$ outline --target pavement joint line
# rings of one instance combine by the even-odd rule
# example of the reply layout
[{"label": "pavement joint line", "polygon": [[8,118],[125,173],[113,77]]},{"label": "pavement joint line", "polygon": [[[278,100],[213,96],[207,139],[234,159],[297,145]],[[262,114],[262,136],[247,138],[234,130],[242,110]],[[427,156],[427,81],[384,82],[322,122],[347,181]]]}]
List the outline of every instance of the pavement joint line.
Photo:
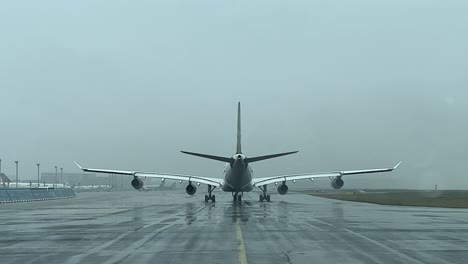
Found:
[{"label": "pavement joint line", "polygon": [[[425,263],[423,262],[418,260],[406,254],[400,252],[386,245],[368,237],[356,232],[351,230],[347,228],[343,228],[343,230],[349,233],[359,237],[391,252],[394,254],[404,258],[411,262],[421,264]],[[332,227],[335,226],[331,224],[321,220],[314,218],[310,218],[308,219],[318,223]]]},{"label": "pavement joint line", "polygon": [[[351,234],[359,237],[391,252],[394,254],[406,259],[411,262],[421,264],[425,263],[412,257],[398,251],[386,245],[368,237],[356,232],[351,230],[347,228],[343,228],[343,230]],[[332,227],[334,227],[335,226],[331,224],[321,220],[314,218],[310,218],[308,219],[318,223]],[[319,227],[313,226],[317,228]]]},{"label": "pavement joint line", "polygon": [[[449,262],[441,258],[437,255],[433,255],[432,254],[431,259],[437,259],[437,263],[440,264],[451,264],[454,262]],[[390,243],[395,244],[398,246],[398,243],[392,242],[394,241],[389,241]],[[406,254],[408,253],[404,253],[402,254]],[[466,240],[465,242],[467,242]]]},{"label": "pavement joint line", "polygon": [[[80,254],[72,257],[67,261],[64,263],[73,264],[83,263],[83,259],[89,256],[90,255],[95,254],[114,244],[135,232],[136,231],[132,230],[126,232],[107,242],[102,244],[99,246],[93,248],[85,253]],[[161,222],[174,216],[185,211],[185,208],[184,210],[180,210],[175,213],[170,215],[151,224],[144,226],[144,228],[147,228],[161,223]]]},{"label": "pavement joint line", "polygon": [[[88,257],[88,256],[96,253],[109,247],[133,233],[135,233],[135,230],[131,230],[120,235],[116,238],[101,245],[90,250],[84,254],[76,255],[69,259],[66,263],[71,264],[83,263],[84,258]],[[155,225],[160,224],[164,221],[180,214],[181,213],[185,212],[185,209],[176,212],[151,224],[146,225],[138,229],[139,230],[151,227]],[[143,242],[142,246],[143,245],[155,236],[159,234],[163,231],[173,226],[178,223],[174,223],[170,224],[156,230],[156,234],[150,233],[147,235],[151,235],[149,238],[145,237],[138,242]],[[105,262],[106,263],[115,263],[129,256],[128,255],[124,256],[118,255],[119,259],[117,260],[114,259],[115,257]],[[208,207],[205,205],[198,209],[196,213]],[[149,207],[148,205],[143,207]]]},{"label": "pavement joint line", "polygon": [[152,232],[147,234],[144,238],[134,243],[133,243],[132,247],[128,247],[125,251],[121,251],[121,252],[110,259],[102,263],[105,264],[110,264],[117,263],[122,261],[135,251],[143,246],[149,241],[151,240],[162,232],[172,227],[177,224],[176,222],[167,225]]},{"label": "pavement joint line", "polygon": [[[102,263],[105,264],[112,264],[120,262],[129,257],[132,253],[128,253],[130,252],[134,252],[141,248],[146,244],[157,236],[164,231],[172,227],[180,222],[180,218],[179,220],[160,228],[153,231],[144,236],[143,238],[131,244],[133,245],[129,247],[124,251],[121,251],[121,252],[110,259]],[[194,215],[195,214],[207,208],[208,206],[209,205],[205,205],[195,211]],[[149,225],[144,227],[145,228],[150,227]],[[176,213],[179,214],[180,212]],[[161,223],[162,221],[158,222]]]},{"label": "pavement joint line", "polygon": [[347,228],[344,228],[343,230],[349,233],[359,237],[365,240],[383,248],[393,253],[394,254],[406,259],[410,262],[421,264],[423,264],[425,263],[406,254],[400,252],[384,244],[377,241],[366,236],[351,230]]},{"label": "pavement joint line", "polygon": [[244,241],[242,231],[238,220],[236,223],[236,234],[238,250],[238,264],[248,264],[247,259]]},{"label": "pavement joint line", "polygon": [[[379,260],[379,259],[370,254],[365,251],[359,249],[359,247],[350,243],[350,244],[347,245],[354,250],[359,254],[371,260],[375,263],[383,264],[386,263]],[[338,241],[343,239],[338,235],[333,232],[328,232],[328,230],[322,228],[315,225],[311,223],[308,223],[307,226],[309,226],[322,232],[326,232],[331,236]],[[316,221],[316,223],[321,223],[320,221]]]}]

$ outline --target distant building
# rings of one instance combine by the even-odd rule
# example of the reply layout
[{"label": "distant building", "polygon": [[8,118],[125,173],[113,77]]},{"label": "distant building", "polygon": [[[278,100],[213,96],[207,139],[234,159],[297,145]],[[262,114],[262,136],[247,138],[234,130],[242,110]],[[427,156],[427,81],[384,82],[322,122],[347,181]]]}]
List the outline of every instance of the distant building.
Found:
[{"label": "distant building", "polygon": [[[129,177],[119,176],[121,177],[116,176],[110,177],[109,174],[82,173],[63,173],[63,182],[68,185],[73,187],[84,186],[96,186],[96,187],[101,185],[112,186],[115,188],[124,189],[130,189],[131,185],[130,184],[131,178]],[[50,173],[41,173],[41,183],[61,183],[61,175],[59,171],[57,174],[57,180],[55,172]]]},{"label": "distant building", "polygon": [[[102,175],[98,176],[93,173],[63,173],[63,183],[73,186],[84,185],[104,185],[108,184],[109,180],[107,175]],[[56,174],[54,173],[41,173],[41,182],[52,183],[61,183],[61,176],[60,172]]]},{"label": "distant building", "polygon": [[10,184],[11,180],[3,173],[0,173],[0,187],[4,188],[8,188]]}]

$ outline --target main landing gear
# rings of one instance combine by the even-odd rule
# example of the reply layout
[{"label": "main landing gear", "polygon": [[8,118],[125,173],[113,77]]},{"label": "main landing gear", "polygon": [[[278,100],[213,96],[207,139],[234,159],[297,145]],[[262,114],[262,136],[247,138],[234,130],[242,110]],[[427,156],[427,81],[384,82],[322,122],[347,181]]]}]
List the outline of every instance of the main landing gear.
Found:
[{"label": "main landing gear", "polygon": [[214,186],[208,185],[208,195],[205,195],[205,203],[209,202],[211,200],[214,204],[215,200],[216,202],[215,195],[212,195],[212,191],[217,187],[213,188],[212,187]]},{"label": "main landing gear", "polygon": [[270,202],[270,195],[260,195],[259,197],[259,201],[261,202],[266,201],[266,202]]},{"label": "main landing gear", "polygon": [[232,193],[233,195],[233,202],[237,202],[236,201],[240,203],[242,202],[242,194],[239,194],[237,191],[236,193]]},{"label": "main landing gear", "polygon": [[267,185],[262,185],[264,186],[259,186],[259,187],[262,191],[264,193],[259,196],[259,200],[260,202],[267,201],[265,202],[270,202],[270,195],[267,195]]}]

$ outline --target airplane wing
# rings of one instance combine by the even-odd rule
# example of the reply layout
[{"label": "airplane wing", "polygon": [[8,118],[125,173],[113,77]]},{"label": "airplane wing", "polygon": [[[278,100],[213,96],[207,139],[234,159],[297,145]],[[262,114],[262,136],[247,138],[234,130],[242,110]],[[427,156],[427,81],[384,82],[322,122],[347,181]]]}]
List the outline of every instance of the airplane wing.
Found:
[{"label": "airplane wing", "polygon": [[373,169],[360,170],[340,171],[333,172],[313,173],[294,174],[288,175],[284,175],[268,177],[253,179],[253,185],[258,187],[259,186],[275,183],[287,181],[300,180],[306,179],[313,180],[314,178],[335,177],[340,177],[346,175],[351,175],[364,174],[384,172],[390,172],[398,168],[401,163],[400,161],[397,165],[391,168]]},{"label": "airplane wing", "polygon": [[213,186],[220,187],[224,184],[222,179],[197,176],[177,174],[161,173],[146,172],[130,171],[112,170],[104,169],[99,169],[85,168],[81,167],[78,163],[74,162],[82,171],[86,172],[103,173],[110,174],[127,175],[137,177],[146,178],[144,177],[151,178],[169,179],[172,180],[185,181],[198,183],[205,184]]}]

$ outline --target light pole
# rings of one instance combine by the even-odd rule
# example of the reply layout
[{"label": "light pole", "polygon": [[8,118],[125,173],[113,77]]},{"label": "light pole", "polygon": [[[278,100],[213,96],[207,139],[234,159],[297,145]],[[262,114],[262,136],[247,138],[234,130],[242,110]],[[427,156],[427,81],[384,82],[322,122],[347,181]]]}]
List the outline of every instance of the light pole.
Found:
[{"label": "light pole", "polygon": [[55,187],[53,188],[57,188],[58,177],[57,176],[57,171],[58,167],[57,166],[53,166],[55,167]]},{"label": "light pole", "polygon": [[40,186],[40,163],[35,164],[37,165],[37,177],[38,189]]},{"label": "light pole", "polygon": [[62,189],[64,187],[63,180],[63,168],[62,167],[60,168],[61,172],[61,179]]},{"label": "light pole", "polygon": [[2,159],[0,159],[0,175],[2,173],[2,169],[1,165]]},{"label": "light pole", "polygon": [[16,167],[16,188],[18,188],[18,165],[19,161],[15,161]]}]

